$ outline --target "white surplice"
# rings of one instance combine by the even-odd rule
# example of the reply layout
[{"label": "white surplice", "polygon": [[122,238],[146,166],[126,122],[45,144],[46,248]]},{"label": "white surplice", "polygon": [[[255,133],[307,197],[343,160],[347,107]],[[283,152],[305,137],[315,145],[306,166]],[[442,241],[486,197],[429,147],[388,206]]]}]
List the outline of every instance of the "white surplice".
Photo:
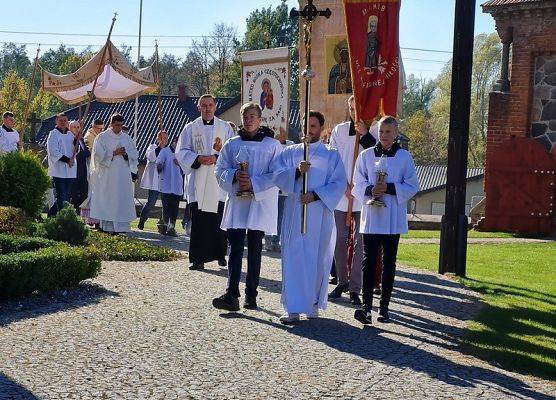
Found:
[{"label": "white surplice", "polygon": [[[91,172],[94,176],[90,202],[90,217],[100,220],[101,229],[108,231],[124,232],[130,230],[130,222],[136,219],[136,215],[134,199],[134,189],[131,178],[131,172],[138,164],[138,152],[132,139],[129,135],[124,133],[116,134],[109,128],[98,136],[94,143],[91,159]],[[122,155],[114,156],[113,152],[120,147],[124,147],[128,156],[128,161]]]},{"label": "white surplice", "polygon": [[[273,181],[272,176],[271,165],[280,154],[282,150],[282,145],[278,140],[266,137],[261,141],[244,140],[238,135],[228,140],[222,149],[216,165],[216,177],[221,188],[227,192],[228,196],[225,206],[221,229],[246,229],[263,231],[268,235],[275,235],[277,231],[278,201],[278,190]],[[242,147],[246,148],[248,155],[248,171],[253,187],[254,197],[249,199],[236,196],[239,189],[239,183],[234,181],[236,171],[240,168],[237,157]]]},{"label": "white surplice", "polygon": [[387,207],[378,207],[364,204],[372,197],[365,194],[368,187],[377,183],[377,162],[380,157],[375,156],[375,146],[363,151],[357,160],[354,178],[354,187],[351,193],[362,203],[360,225],[360,232],[366,234],[403,234],[408,232],[407,203],[419,190],[419,183],[413,159],[409,152],[401,148],[397,150],[394,156],[386,158],[386,183],[394,183],[396,194],[383,194],[380,199],[385,203]]},{"label": "white surplice", "polygon": [[2,125],[0,125],[0,154],[3,154],[13,152],[18,152],[18,145],[20,137],[19,133],[14,129],[9,130]]},{"label": "white surplice", "polygon": [[141,180],[140,185],[141,188],[149,190],[159,191],[159,175],[156,164],[157,158],[157,154],[156,150],[159,146],[156,144],[150,144],[146,151],[146,155],[147,163],[144,170]]},{"label": "white surplice", "polygon": [[57,128],[54,128],[49,134],[47,141],[48,169],[49,176],[60,178],[76,178],[77,174],[77,163],[74,163],[72,167],[67,163],[59,160],[63,157],[72,158],[74,155],[75,150],[74,145],[74,136],[68,129],[65,134]]},{"label": "white surplice", "polygon": [[187,124],[179,137],[176,149],[176,157],[186,177],[185,182],[187,186],[184,189],[188,203],[198,202],[198,209],[205,212],[218,213],[218,201],[225,201],[226,197],[226,193],[218,187],[215,175],[215,165],[201,165],[196,168],[192,168],[196,160],[199,155],[219,155],[220,152],[214,149],[216,141],[220,141],[221,146],[230,138],[234,136],[234,132],[229,123],[214,116],[214,121],[212,125],[205,125],[201,117],[188,124]]},{"label": "white surplice", "polygon": [[183,195],[183,181],[182,172],[180,166],[175,163],[175,154],[170,147],[167,146],[161,149],[156,160],[156,164],[162,166],[162,170],[159,174],[159,183],[158,185],[160,193],[180,195],[179,196]]},{"label": "white surplice", "polygon": [[325,310],[327,305],[327,297],[328,275],[332,262],[336,237],[336,231],[333,212],[346,190],[347,181],[344,166],[338,151],[322,143],[310,143],[309,154],[310,169],[308,173],[308,189],[315,192],[320,199],[308,205],[308,228],[306,234],[301,235],[302,207],[300,197],[302,190],[302,177],[296,178],[296,170],[303,157],[303,144],[286,147],[273,167],[275,182],[287,197],[285,202],[281,233],[282,253],[282,303],[286,312],[310,314],[316,307]]},{"label": "white surplice", "polygon": [[[337,149],[342,160],[348,182],[351,181],[352,175],[352,170],[355,144],[356,135],[350,136],[349,134],[351,121],[346,121],[335,126],[332,131],[330,139],[330,146]],[[336,209],[343,212],[348,212],[348,199],[344,194],[337,205]],[[354,198],[352,210],[358,211],[362,204],[356,199]],[[358,155],[363,150],[363,146],[359,145]]]}]

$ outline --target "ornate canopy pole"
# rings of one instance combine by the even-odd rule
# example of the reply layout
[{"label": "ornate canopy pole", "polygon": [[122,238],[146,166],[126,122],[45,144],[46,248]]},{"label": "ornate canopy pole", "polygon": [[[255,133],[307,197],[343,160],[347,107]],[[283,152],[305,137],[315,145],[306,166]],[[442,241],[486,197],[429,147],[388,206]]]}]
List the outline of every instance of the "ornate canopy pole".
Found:
[{"label": "ornate canopy pole", "polygon": [[156,57],[155,55],[156,75],[156,80],[158,88],[157,93],[157,107],[159,127],[159,131],[162,131],[164,129],[163,122],[162,110],[161,93],[160,67],[159,58],[158,47],[158,43],[155,39],[155,51]]},{"label": "ornate canopy pole", "polygon": [[96,88],[98,80],[104,68],[105,64],[105,59],[113,28],[117,17],[117,13],[114,14],[109,31],[103,51],[97,74],[93,83],[92,89],[88,92],[89,98],[85,110],[84,114],[80,121],[80,126],[83,131],[84,129],[84,124],[88,116],[90,109],[91,103],[95,96],[94,92]]},{"label": "ornate canopy pole", "polygon": [[[308,0],[307,5],[300,11],[292,9],[290,13],[290,18],[301,18],[303,22],[303,36],[306,58],[306,66],[301,75],[305,80],[305,109],[304,111],[305,119],[303,127],[304,161],[308,162],[309,154],[309,145],[310,141],[309,130],[309,116],[310,104],[311,82],[315,75],[311,67],[311,43],[312,25],[315,19],[319,16],[323,16],[328,19],[331,15],[331,11],[328,7],[326,10],[318,10],[312,0]],[[302,224],[301,233],[306,235],[307,229],[307,204],[304,204],[302,210]],[[307,172],[302,175],[303,183],[303,194],[308,193],[308,174]]]},{"label": "ornate canopy pole", "polygon": [[[25,125],[28,121],[30,105],[35,81],[36,74],[38,67],[40,48],[40,43],[37,50],[31,79],[29,83],[29,89],[27,98],[26,103],[24,117],[23,122]],[[21,129],[20,133],[19,142],[18,146],[20,151],[24,150],[22,143],[24,138],[24,129]]]}]

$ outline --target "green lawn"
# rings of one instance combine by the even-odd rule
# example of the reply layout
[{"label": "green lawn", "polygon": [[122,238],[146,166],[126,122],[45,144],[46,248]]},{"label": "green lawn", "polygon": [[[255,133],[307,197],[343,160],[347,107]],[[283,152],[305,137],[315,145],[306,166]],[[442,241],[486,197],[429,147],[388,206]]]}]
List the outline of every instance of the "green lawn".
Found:
[{"label": "green lawn", "polygon": [[[402,238],[413,239],[427,239],[440,238],[440,230],[410,230],[409,233],[401,236]],[[512,238],[517,236],[515,234],[500,232],[483,232],[472,230],[468,231],[468,238]]]},{"label": "green lawn", "polygon": [[[467,267],[467,277],[460,280],[463,284],[483,294],[486,305],[471,324],[465,342],[464,347],[480,358],[495,362],[507,369],[552,379],[556,376],[556,243],[509,243],[505,244],[468,244]],[[399,249],[398,260],[400,264],[413,266],[434,271],[438,270],[438,256],[439,246],[434,244],[402,244]]]}]

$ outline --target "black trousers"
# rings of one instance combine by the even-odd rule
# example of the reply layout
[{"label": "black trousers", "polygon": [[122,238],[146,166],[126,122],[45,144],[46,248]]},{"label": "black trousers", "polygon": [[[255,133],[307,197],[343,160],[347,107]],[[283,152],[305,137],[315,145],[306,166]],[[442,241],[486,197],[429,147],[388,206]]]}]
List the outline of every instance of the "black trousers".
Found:
[{"label": "black trousers", "polygon": [[379,255],[380,244],[383,248],[382,290],[380,302],[380,308],[384,310],[388,310],[394,283],[397,253],[400,236],[399,234],[392,235],[382,234],[363,234],[363,249],[364,253],[363,262],[363,306],[369,309],[372,307],[373,297],[373,290],[375,283],[375,271],[377,267],[377,259]]},{"label": "black trousers", "polygon": [[190,204],[191,216],[191,231],[189,253],[189,258],[192,264],[209,262],[225,258],[227,250],[226,231],[220,229],[224,207],[224,202],[219,202],[217,213],[206,212],[199,210],[197,201]]},{"label": "black trousers", "polygon": [[228,263],[228,285],[227,292],[235,297],[240,297],[239,286],[241,275],[245,236],[247,233],[248,248],[246,286],[245,293],[247,297],[256,297],[258,293],[257,288],[259,284],[261,263],[262,243],[264,236],[264,232],[256,230],[234,229],[228,229],[228,240],[230,244],[230,253]]},{"label": "black trousers", "polygon": [[162,193],[162,205],[163,209],[162,210],[163,220],[165,224],[171,223],[174,227],[175,226],[179,210],[179,203],[182,197],[181,195],[172,194],[166,193]]}]

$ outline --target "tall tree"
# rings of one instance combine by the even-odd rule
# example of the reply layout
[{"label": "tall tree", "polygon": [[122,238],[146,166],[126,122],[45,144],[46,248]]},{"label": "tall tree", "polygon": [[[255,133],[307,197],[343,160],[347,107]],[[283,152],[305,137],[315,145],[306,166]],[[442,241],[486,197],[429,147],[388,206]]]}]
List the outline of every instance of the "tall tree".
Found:
[{"label": "tall tree", "polygon": [[436,84],[434,80],[428,80],[421,78],[417,78],[414,74],[410,74],[407,79],[406,86],[403,95],[403,116],[404,118],[412,116],[417,110],[423,110],[428,114],[430,111],[430,103],[433,97],[436,88]]},{"label": "tall tree", "polygon": [[299,54],[297,49],[298,45],[299,23],[297,19],[290,19],[287,4],[284,2],[274,9],[271,7],[254,10],[247,19],[247,28],[243,42],[241,47],[243,51],[252,50],[263,49],[267,47],[290,47],[291,82],[290,87],[290,94],[292,99],[298,99],[299,93]]},{"label": "tall tree", "polygon": [[32,69],[31,62],[27,56],[26,51],[26,46],[24,45],[19,46],[13,43],[4,43],[0,52],[0,80],[1,82],[10,71],[15,71],[19,77],[26,77]]}]

